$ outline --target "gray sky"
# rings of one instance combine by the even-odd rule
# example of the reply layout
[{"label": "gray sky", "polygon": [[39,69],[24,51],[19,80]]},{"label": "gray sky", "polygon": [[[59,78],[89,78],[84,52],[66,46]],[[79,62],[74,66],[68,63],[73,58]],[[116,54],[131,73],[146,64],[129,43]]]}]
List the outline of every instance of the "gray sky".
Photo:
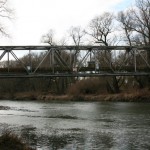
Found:
[{"label": "gray sky", "polygon": [[12,20],[7,26],[9,32],[11,36],[11,39],[5,38],[1,38],[0,45],[36,45],[40,44],[40,40],[42,35],[48,32],[49,29],[54,29],[57,39],[59,39],[66,34],[67,30],[72,26],[80,26],[84,28],[89,24],[90,20],[106,11],[112,12],[116,12],[120,10],[123,10],[127,8],[133,4],[134,0],[11,0],[10,2],[10,6],[14,9],[15,13],[15,19]]}]

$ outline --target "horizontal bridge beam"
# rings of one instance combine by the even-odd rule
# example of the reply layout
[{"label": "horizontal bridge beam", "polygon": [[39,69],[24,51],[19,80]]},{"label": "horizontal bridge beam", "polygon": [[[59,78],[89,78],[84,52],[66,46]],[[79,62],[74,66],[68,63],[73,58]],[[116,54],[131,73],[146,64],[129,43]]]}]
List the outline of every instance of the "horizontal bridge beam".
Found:
[{"label": "horizontal bridge beam", "polygon": [[36,78],[51,77],[97,77],[104,76],[102,77],[107,76],[150,76],[150,73],[140,72],[118,72],[110,73],[106,72],[102,72],[100,73],[71,73],[73,74],[69,73],[71,74],[67,73],[63,73],[47,74],[5,74],[7,75],[3,74],[0,74],[0,78]]},{"label": "horizontal bridge beam", "polygon": [[[90,72],[92,71],[96,71],[100,72],[103,71],[112,72],[112,70],[108,67],[101,67],[97,69],[93,67],[79,67],[81,68],[76,67],[77,71],[76,72],[84,72],[84,73],[90,71]],[[27,71],[23,68],[9,68],[9,72],[8,73],[8,68],[0,68],[0,73],[3,74],[19,73],[26,73],[30,72],[31,74],[31,71]],[[60,73],[66,72],[71,73],[75,72],[76,71],[74,71],[67,67],[55,67],[55,73],[59,72]],[[118,67],[115,68],[115,71],[124,72],[122,71],[131,72],[134,70],[134,66],[123,66],[121,69]],[[51,68],[41,68],[37,70],[36,73],[52,73],[53,71],[53,69]],[[138,67],[135,69],[139,72],[150,72],[150,69],[147,67]],[[35,69],[36,68],[32,68],[33,72]]]},{"label": "horizontal bridge beam", "polygon": [[0,46],[0,50],[4,50],[8,51],[15,50],[49,50],[55,48],[53,49],[64,50],[90,50],[94,49],[99,50],[130,50],[134,48],[138,49],[139,50],[150,50],[150,46],[67,46],[69,45],[65,46],[55,46],[43,45],[39,46],[41,45],[34,46],[36,45],[31,46],[31,45],[29,46]]}]

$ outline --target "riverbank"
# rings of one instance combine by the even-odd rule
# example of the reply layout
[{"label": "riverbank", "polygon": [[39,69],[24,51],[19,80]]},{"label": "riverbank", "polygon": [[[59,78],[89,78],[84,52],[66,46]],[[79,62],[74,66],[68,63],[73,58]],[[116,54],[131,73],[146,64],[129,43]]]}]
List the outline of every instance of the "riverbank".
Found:
[{"label": "riverbank", "polygon": [[43,95],[39,96],[40,101],[41,100],[48,101],[54,100],[59,101],[63,100],[70,101],[92,101],[90,102],[94,101],[109,102],[150,102],[150,91],[146,90],[141,90],[136,92],[130,93],[125,93],[113,94],[109,94],[93,95],[63,95],[59,96],[53,95]]},{"label": "riverbank", "polygon": [[146,89],[142,89],[144,90],[138,90],[130,92],[124,92],[117,94],[103,94],[85,95],[56,95],[48,93],[32,92],[27,92],[15,93],[12,95],[10,95],[6,93],[1,95],[0,99],[3,100],[32,100],[49,101],[97,101],[114,102],[150,102],[150,90]]}]

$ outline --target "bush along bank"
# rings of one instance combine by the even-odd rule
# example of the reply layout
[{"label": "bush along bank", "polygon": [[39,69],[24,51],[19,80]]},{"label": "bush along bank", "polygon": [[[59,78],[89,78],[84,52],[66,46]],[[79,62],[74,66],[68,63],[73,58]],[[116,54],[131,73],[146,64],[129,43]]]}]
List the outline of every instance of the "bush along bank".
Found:
[{"label": "bush along bank", "polygon": [[0,150],[36,150],[32,148],[31,148],[26,144],[23,142],[23,140],[16,135],[10,132],[7,132],[3,133],[0,137]]}]

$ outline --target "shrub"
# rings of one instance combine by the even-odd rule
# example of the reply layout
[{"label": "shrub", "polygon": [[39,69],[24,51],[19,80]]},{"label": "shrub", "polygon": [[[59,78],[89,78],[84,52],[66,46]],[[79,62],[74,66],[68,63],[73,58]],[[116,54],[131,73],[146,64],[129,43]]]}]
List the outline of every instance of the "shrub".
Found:
[{"label": "shrub", "polygon": [[28,147],[22,140],[22,139],[17,136],[18,135],[13,134],[10,132],[5,132],[0,138],[0,150],[33,150],[33,149]]},{"label": "shrub", "polygon": [[87,94],[100,94],[106,92],[105,86],[106,88],[106,83],[104,79],[102,78],[88,78],[84,80],[80,80],[78,81],[70,87],[69,88],[67,92],[68,94],[72,95]]}]

